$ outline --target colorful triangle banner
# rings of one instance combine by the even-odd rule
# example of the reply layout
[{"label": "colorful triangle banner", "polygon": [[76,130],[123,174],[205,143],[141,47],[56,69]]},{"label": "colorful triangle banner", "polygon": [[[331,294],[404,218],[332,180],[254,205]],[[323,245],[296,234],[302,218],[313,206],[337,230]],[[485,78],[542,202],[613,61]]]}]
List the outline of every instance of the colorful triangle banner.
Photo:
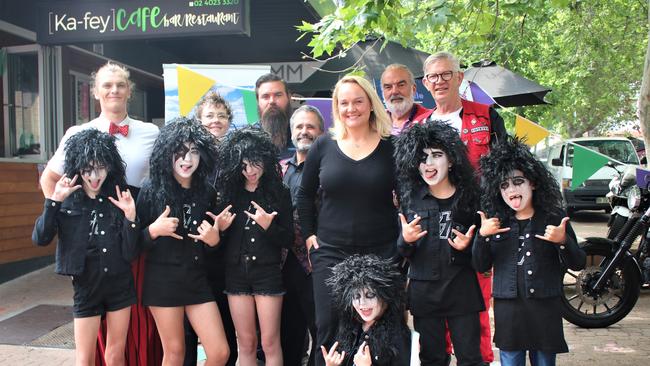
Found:
[{"label": "colorful triangle banner", "polygon": [[260,119],[258,113],[258,108],[256,96],[254,91],[249,90],[241,89],[242,97],[243,97],[244,107],[247,121],[248,125],[256,123]]},{"label": "colorful triangle banner", "polygon": [[185,67],[177,66],[178,84],[178,94],[180,114],[183,116],[187,116],[196,104],[211,87],[215,84],[215,80],[195,72]]},{"label": "colorful triangle banner", "polygon": [[588,148],[576,144],[572,144],[573,148],[573,165],[571,185],[571,191],[578,187],[609,161],[607,157]]},{"label": "colorful triangle banner", "polygon": [[535,123],[521,116],[516,115],[515,126],[515,134],[518,138],[523,139],[525,143],[529,146],[534,146],[538,143],[545,138],[550,135],[550,132],[546,129]]}]

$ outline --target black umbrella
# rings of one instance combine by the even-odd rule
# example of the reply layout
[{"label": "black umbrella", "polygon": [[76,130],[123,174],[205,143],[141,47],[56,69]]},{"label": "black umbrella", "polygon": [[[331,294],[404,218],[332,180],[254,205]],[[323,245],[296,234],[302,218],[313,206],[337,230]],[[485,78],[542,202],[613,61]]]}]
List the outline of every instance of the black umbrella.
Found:
[{"label": "black umbrella", "polygon": [[341,77],[350,72],[356,66],[362,69],[371,79],[379,79],[386,66],[395,63],[404,64],[412,71],[416,78],[422,77],[422,64],[429,54],[412,48],[406,48],[397,43],[389,41],[382,50],[383,39],[369,41],[359,42],[348,51],[344,57],[336,58],[324,62],[319,69],[302,83],[291,86],[293,91],[302,92],[330,91]]},{"label": "black umbrella", "polygon": [[552,90],[543,86],[518,74],[498,65],[494,62],[490,61],[482,61],[474,64],[464,72],[464,78],[468,81],[474,82],[500,105],[505,107],[524,106],[529,105],[548,104],[543,97]]}]

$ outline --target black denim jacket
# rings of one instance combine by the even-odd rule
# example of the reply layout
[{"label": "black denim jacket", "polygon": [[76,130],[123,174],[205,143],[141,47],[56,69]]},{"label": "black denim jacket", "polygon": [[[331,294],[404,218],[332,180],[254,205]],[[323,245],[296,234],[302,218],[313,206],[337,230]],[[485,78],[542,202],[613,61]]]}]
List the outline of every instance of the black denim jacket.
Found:
[{"label": "black denim jacket", "polygon": [[[53,238],[58,234],[58,243],[56,249],[56,273],[64,275],[79,275],[83,273],[90,239],[98,250],[101,271],[111,275],[120,274],[130,271],[130,263],[138,253],[137,244],[140,228],[138,222],[132,222],[126,219],[121,210],[115,208],[109,200],[101,196],[97,198],[97,235],[89,235],[89,225],[91,218],[90,198],[77,199],[72,195],[62,203],[46,199],[42,215],[37,218],[32,235],[32,240],[36,245],[45,246],[52,242]],[[121,220],[121,225],[115,224]]]},{"label": "black denim jacket", "polygon": [[[195,197],[189,197],[189,192],[184,192],[188,197],[185,203],[190,207],[171,207],[170,217],[178,218],[179,222],[175,233],[181,236],[183,241],[169,236],[161,236],[152,240],[149,231],[149,226],[162,214],[162,210],[158,212],[159,205],[144,198],[150,195],[141,192],[138,197],[137,208],[142,225],[140,244],[143,250],[147,251],[146,262],[150,263],[195,266],[203,267],[205,263],[205,256],[206,252],[216,251],[221,242],[215,247],[211,247],[199,240],[188,237],[188,233],[198,235],[198,228],[205,219],[211,223],[215,222],[205,213],[209,211],[217,215],[219,213],[214,211],[214,191],[208,192],[208,198],[199,200]],[[151,185],[146,185],[143,190],[152,190]],[[187,209],[190,214],[185,214]]]},{"label": "black denim jacket", "polygon": [[[422,219],[419,223],[423,231],[428,231],[427,235],[413,243],[405,242],[400,232],[397,245],[401,255],[409,259],[410,265],[408,277],[417,280],[440,280],[440,269],[442,261],[446,261],[448,264],[471,267],[472,263],[471,258],[472,253],[471,244],[463,251],[456,250],[448,244],[441,245],[439,237],[440,210],[436,199],[429,195],[428,189],[424,188],[411,193],[409,207],[403,209],[403,213],[406,218],[407,222],[411,222],[416,214]],[[476,219],[474,215],[463,217],[452,214],[452,227],[465,234]]]},{"label": "black denim jacket", "polygon": [[[272,207],[257,191],[251,194],[235,197],[232,209],[236,216],[233,222],[222,237],[224,248],[224,255],[227,263],[234,264],[240,263],[242,256],[246,255],[257,264],[281,264],[281,248],[291,248],[294,244],[294,234],[293,213],[290,194],[288,189],[285,185],[277,203]],[[249,198],[253,199],[269,213],[276,210],[277,214],[267,229],[262,229],[256,222],[249,218],[243,211],[255,212],[251,208]]]},{"label": "black denim jacket", "polygon": [[494,266],[493,289],[493,298],[514,298],[522,294],[517,294],[517,263],[522,252],[525,257],[523,265],[526,292],[525,296],[529,298],[546,298],[562,295],[562,280],[566,267],[576,271],[584,268],[586,259],[584,251],[578,246],[576,236],[569,222],[566,227],[566,242],[561,246],[535,237],[536,233],[543,236],[547,225],[559,225],[561,217],[553,217],[549,218],[533,216],[531,222],[521,234],[525,239],[523,249],[519,252],[519,225],[514,217],[510,217],[510,224],[502,227],[510,226],[510,231],[486,237],[476,235],[473,250],[473,260],[478,271],[486,271]]}]

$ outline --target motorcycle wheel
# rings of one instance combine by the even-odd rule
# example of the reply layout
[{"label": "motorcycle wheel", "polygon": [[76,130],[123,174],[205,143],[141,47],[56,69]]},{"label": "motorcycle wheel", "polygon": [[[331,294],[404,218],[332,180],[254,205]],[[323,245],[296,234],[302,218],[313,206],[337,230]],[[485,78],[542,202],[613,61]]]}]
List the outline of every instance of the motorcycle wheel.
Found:
[{"label": "motorcycle wheel", "polygon": [[640,294],[640,277],[638,271],[631,265],[625,265],[621,268],[617,268],[613,274],[598,293],[591,291],[589,285],[594,282],[613,255],[610,248],[587,243],[583,247],[587,256],[586,268],[581,271],[566,271],[563,282],[563,291],[561,311],[563,318],[571,323],[584,328],[603,328],[616,323],[625,317],[633,308]]},{"label": "motorcycle wheel", "polygon": [[609,240],[614,239],[615,237],[620,231],[625,224],[627,220],[627,217],[617,214],[616,214],[611,218],[610,223],[612,223],[608,226],[607,237]]}]

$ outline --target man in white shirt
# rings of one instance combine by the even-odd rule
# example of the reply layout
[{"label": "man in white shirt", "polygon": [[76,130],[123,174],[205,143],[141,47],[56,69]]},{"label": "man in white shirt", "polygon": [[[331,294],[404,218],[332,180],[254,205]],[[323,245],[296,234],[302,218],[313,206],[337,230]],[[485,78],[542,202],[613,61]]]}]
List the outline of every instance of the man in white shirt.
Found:
[{"label": "man in white shirt", "polygon": [[40,181],[45,197],[49,197],[52,193],[55,185],[63,173],[64,155],[64,147],[69,137],[82,130],[89,128],[95,128],[101,131],[113,134],[116,138],[116,145],[120,154],[126,165],[126,178],[129,185],[138,188],[142,185],[144,178],[148,175],[149,159],[153,148],[153,144],[159,133],[157,125],[132,119],[127,115],[127,106],[131,93],[131,84],[127,70],[120,66],[109,62],[98,70],[94,78],[93,92],[96,99],[100,101],[101,113],[99,117],[85,124],[71,127],[67,130],[58,147],[43,173]]}]

